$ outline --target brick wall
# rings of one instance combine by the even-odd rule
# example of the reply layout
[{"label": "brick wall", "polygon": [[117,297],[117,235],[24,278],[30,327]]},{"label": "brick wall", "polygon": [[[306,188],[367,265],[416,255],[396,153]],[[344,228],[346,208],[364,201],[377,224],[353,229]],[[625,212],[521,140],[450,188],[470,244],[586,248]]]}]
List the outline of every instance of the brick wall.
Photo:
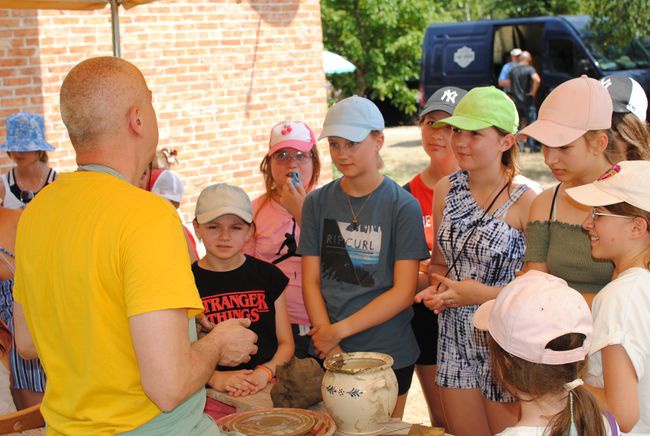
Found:
[{"label": "brick wall", "polygon": [[[268,133],[274,124],[287,118],[305,121],[319,133],[326,110],[325,78],[322,69],[322,35],[319,0],[161,0],[125,11],[120,7],[122,57],[134,63],[141,68],[154,95],[160,130],[160,146],[178,149],[179,165],[173,168],[183,179],[186,190],[182,211],[189,218],[200,189],[210,183],[227,182],[242,186],[253,197],[264,191],[257,166],[268,148]],[[30,111],[44,114],[46,121],[47,139],[58,149],[50,155],[53,168],[65,171],[75,168],[74,155],[59,114],[58,95],[61,82],[71,67],[87,57],[112,55],[109,7],[99,11],[17,10],[0,9],[0,141],[5,142],[5,116],[18,111]],[[329,154],[321,147],[323,165],[321,183],[331,179]],[[3,155],[0,159],[0,172],[5,172],[12,163]]]}]

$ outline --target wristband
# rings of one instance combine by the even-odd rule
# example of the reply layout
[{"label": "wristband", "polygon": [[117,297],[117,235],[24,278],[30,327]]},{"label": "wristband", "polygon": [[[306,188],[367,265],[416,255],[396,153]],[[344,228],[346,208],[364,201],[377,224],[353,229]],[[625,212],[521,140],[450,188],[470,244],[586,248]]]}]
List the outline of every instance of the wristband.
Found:
[{"label": "wristband", "polygon": [[261,369],[267,374],[268,378],[268,382],[271,382],[273,378],[273,373],[269,367],[262,365],[258,365],[257,364],[256,369]]}]

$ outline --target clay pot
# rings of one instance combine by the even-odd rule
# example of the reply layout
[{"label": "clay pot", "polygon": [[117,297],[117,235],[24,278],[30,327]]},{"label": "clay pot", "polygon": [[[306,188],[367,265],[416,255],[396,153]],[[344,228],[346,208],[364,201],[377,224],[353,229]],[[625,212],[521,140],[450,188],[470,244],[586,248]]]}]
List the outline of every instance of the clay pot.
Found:
[{"label": "clay pot", "polygon": [[326,369],[321,388],[324,404],[328,412],[335,422],[340,433],[354,435],[367,435],[379,433],[383,430],[384,424],[388,421],[397,401],[398,386],[396,377],[392,369],[393,360],[391,356],[385,354],[372,352],[355,352],[338,354],[328,357],[324,363]]}]

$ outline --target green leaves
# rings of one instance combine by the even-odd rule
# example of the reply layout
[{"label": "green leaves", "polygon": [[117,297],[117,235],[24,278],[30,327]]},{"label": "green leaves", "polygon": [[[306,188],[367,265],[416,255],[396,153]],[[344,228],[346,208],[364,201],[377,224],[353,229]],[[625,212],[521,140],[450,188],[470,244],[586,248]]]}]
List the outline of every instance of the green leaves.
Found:
[{"label": "green leaves", "polygon": [[441,20],[450,21],[452,16],[442,10],[443,5],[429,0],[322,0],[321,4],[324,42],[326,48],[343,56],[356,65],[358,70],[354,73],[328,76],[333,86],[342,90],[342,96],[357,94],[380,100],[389,99],[391,103],[408,114],[417,112],[417,91],[408,87],[407,81],[418,81],[423,37],[427,25],[432,22]]}]

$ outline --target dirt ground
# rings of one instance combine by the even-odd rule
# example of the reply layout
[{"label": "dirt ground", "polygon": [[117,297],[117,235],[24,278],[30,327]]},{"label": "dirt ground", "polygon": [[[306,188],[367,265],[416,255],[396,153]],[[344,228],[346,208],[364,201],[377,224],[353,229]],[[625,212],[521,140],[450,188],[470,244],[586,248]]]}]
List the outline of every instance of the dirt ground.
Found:
[{"label": "dirt ground", "polygon": [[[428,157],[421,148],[420,128],[416,126],[403,126],[401,127],[389,128],[385,130],[385,144],[381,153],[385,166],[383,172],[401,185],[407,182],[427,165]],[[521,173],[546,187],[554,183],[555,179],[544,164],[542,153],[521,153],[518,159]],[[405,421],[412,423],[430,424],[427,406],[422,393],[422,389],[416,376],[414,375],[412,385],[408,395],[404,417]]]}]

